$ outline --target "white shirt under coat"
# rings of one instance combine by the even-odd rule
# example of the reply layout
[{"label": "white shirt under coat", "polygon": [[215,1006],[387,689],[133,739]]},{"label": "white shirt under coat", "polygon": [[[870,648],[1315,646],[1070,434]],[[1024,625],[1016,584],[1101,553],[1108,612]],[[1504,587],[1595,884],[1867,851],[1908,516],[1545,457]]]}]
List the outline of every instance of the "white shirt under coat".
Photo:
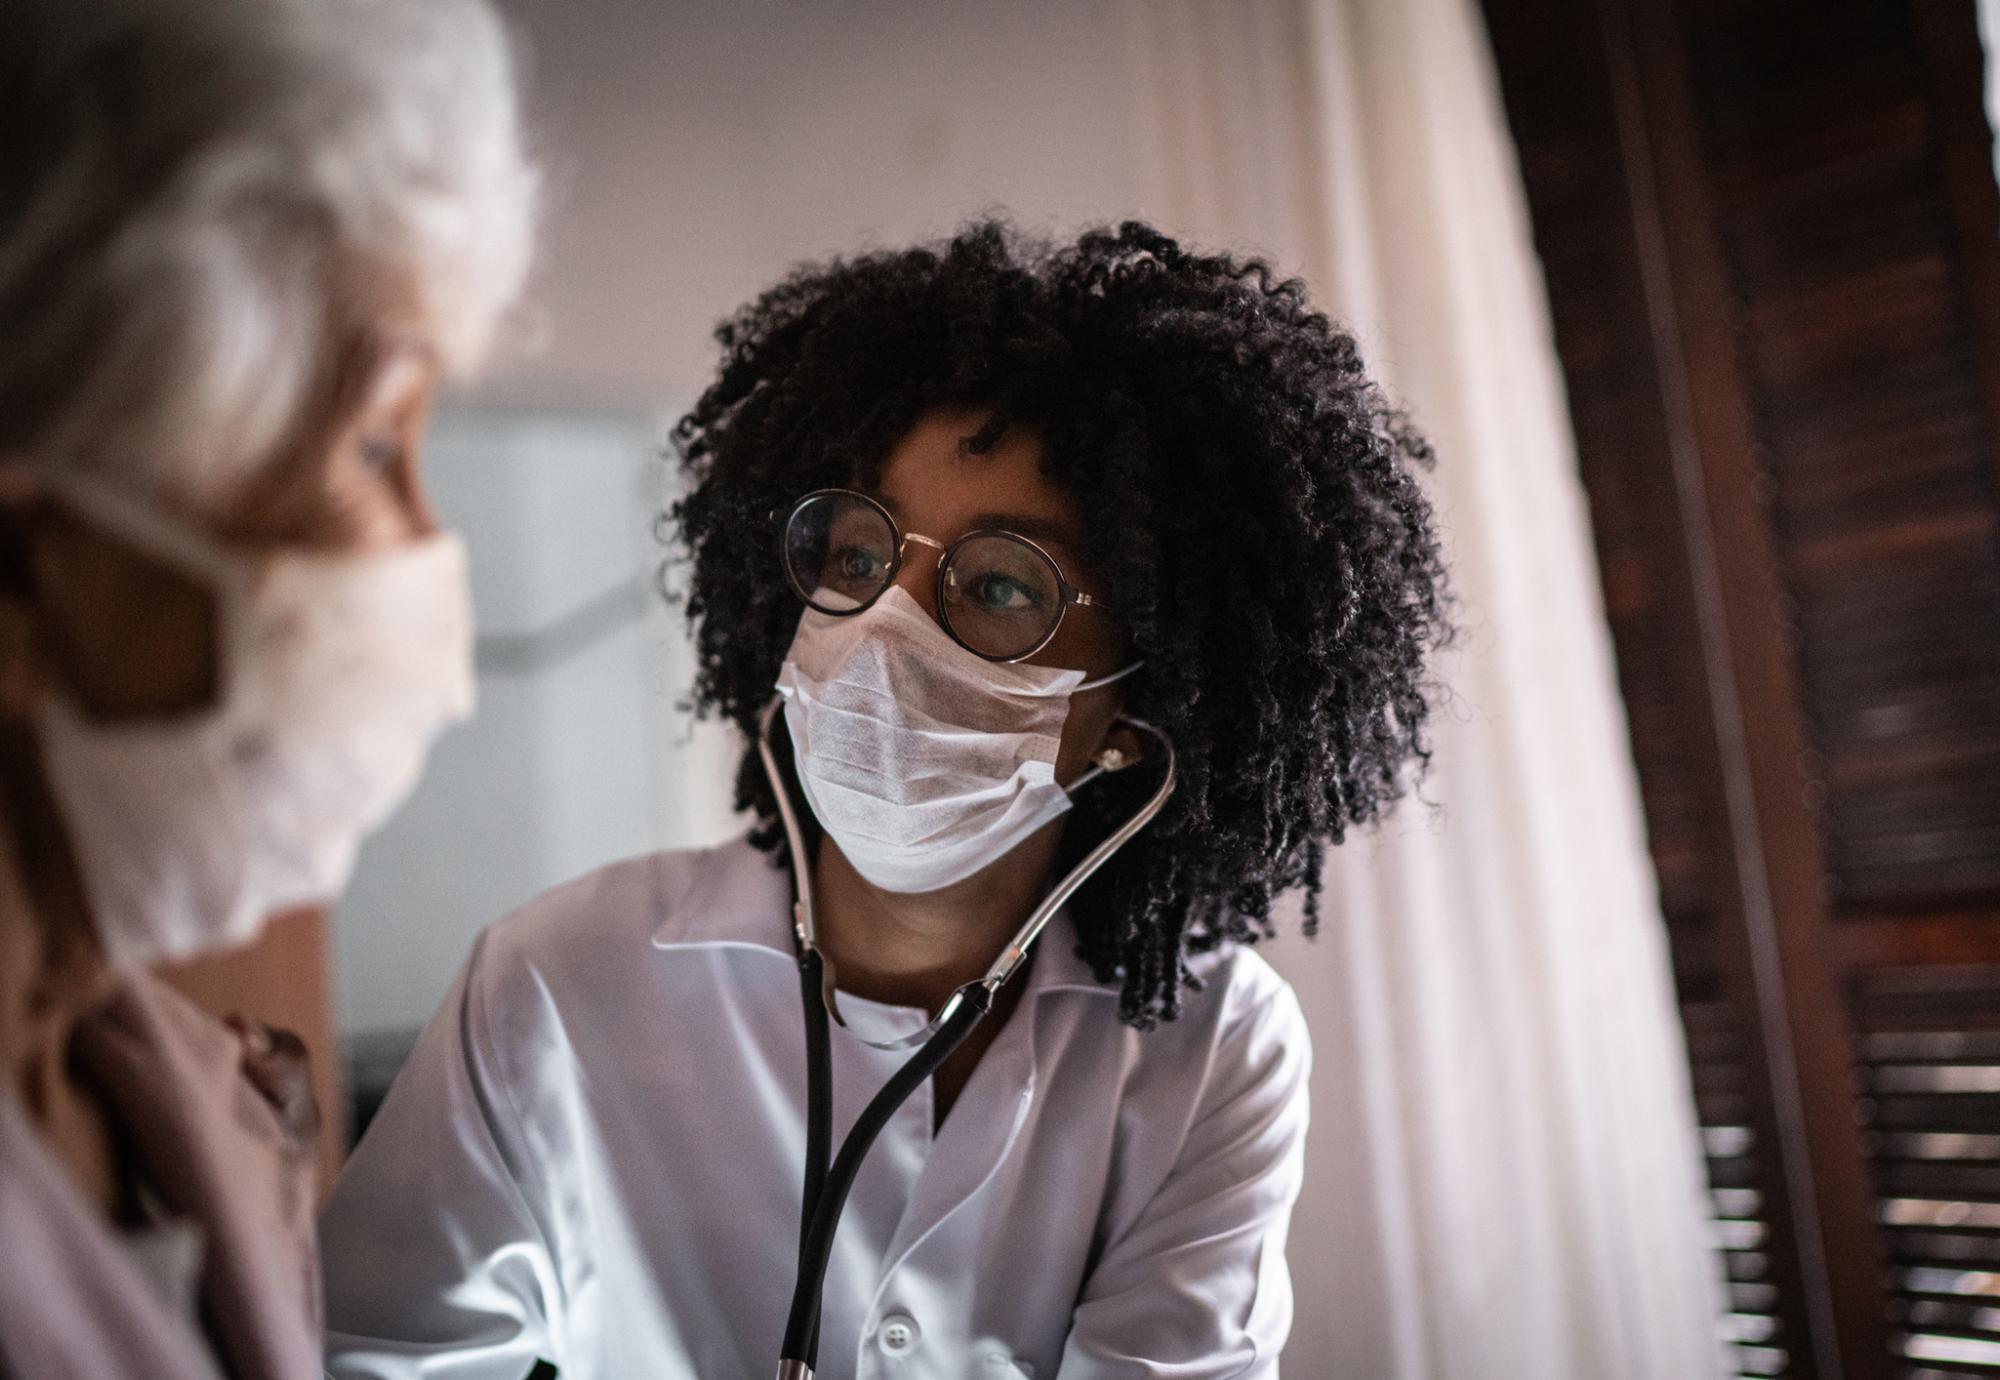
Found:
[{"label": "white shirt under coat", "polygon": [[[741,841],[707,852],[664,853],[613,865],[544,896],[485,932],[343,1176],[322,1221],[332,1376],[523,1380],[539,1356],[573,1380],[765,1377],[774,1373],[797,1259],[807,1070],[786,874]],[[937,1130],[928,1083],[897,1112],[865,1160],[839,1226],[825,1288],[819,1374],[825,1380],[934,1377],[1271,1377],[1293,1313],[1284,1236],[1300,1183],[1310,1053],[1294,994],[1260,957],[1244,949],[1200,961],[1207,989],[1189,994],[1181,1018],[1142,1035],[1118,1021],[1118,998],[1074,955],[1074,931],[1060,916],[1037,947],[1024,997]],[[874,1050],[833,1026],[834,1146],[907,1052]],[[922,1027],[924,1012],[842,996],[853,1028],[899,1034]]]}]

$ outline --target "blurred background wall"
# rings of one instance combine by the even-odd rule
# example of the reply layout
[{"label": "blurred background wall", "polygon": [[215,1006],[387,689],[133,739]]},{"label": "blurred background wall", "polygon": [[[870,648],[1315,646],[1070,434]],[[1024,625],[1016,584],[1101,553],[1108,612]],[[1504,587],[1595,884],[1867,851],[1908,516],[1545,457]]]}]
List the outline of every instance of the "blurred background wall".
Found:
[{"label": "blurred background wall", "polygon": [[691,401],[713,366],[706,328],[795,261],[942,233],[981,209],[1008,209],[1027,227],[1071,226],[1139,211],[1125,115],[1132,77],[1122,43],[1121,12],[1115,4],[939,4],[908,0],[865,0],[837,5],[579,0],[559,5],[513,0],[506,5],[530,48],[541,140],[551,154],[553,203],[537,279],[542,331],[531,355],[502,363],[486,393],[512,399],[607,402],[660,409]]}]

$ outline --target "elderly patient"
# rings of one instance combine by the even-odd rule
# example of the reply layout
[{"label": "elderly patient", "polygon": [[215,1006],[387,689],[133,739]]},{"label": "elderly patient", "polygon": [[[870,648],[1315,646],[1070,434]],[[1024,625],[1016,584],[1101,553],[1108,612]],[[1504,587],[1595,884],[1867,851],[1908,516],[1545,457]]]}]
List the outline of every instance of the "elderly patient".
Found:
[{"label": "elderly patient", "polygon": [[274,912],[330,898],[344,882],[358,838],[408,791],[434,734],[470,708],[469,625],[462,549],[434,524],[418,474],[418,441],[439,375],[471,366],[525,268],[532,177],[519,152],[509,52],[484,0],[5,0],[0,10],[0,775],[0,1374],[18,1380],[318,1375],[311,1172],[255,1075],[258,1041],[206,1018],[147,975],[156,963],[250,941]]}]

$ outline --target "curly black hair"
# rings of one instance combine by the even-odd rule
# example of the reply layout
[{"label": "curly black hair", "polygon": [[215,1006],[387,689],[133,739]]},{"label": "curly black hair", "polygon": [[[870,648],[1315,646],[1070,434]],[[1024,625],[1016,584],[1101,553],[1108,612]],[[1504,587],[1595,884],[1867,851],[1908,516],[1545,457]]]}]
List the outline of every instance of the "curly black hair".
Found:
[{"label": "curly black hair", "polygon": [[[1140,1028],[1177,1016],[1192,954],[1272,934],[1274,899],[1302,887],[1307,933],[1316,930],[1324,849],[1382,813],[1427,763],[1427,656],[1448,632],[1444,578],[1432,513],[1416,472],[1433,461],[1428,444],[1367,377],[1355,339],[1311,307],[1301,281],[1276,277],[1264,260],[1196,253],[1141,222],[1099,228],[1055,246],[988,219],[939,244],[801,267],[719,326],[720,374],[672,433],[690,487],[670,513],[692,561],[684,592],[699,654],[693,704],[753,736],[803,609],[765,550],[771,515],[813,488],[870,483],[896,442],[933,409],[973,408],[991,418],[965,445],[980,454],[1010,428],[1026,428],[1042,443],[1042,469],[1076,499],[1092,545],[1091,556],[1146,668],[1128,683],[1127,710],[1169,732],[1177,747],[1181,785],[1163,813],[1071,900],[1082,956],[1100,981],[1122,983],[1121,1017]],[[1157,787],[1134,769],[1080,791],[1061,845],[1066,868]],[[771,791],[753,748],[740,764],[735,802],[757,816],[753,840],[777,858],[785,847]]]}]

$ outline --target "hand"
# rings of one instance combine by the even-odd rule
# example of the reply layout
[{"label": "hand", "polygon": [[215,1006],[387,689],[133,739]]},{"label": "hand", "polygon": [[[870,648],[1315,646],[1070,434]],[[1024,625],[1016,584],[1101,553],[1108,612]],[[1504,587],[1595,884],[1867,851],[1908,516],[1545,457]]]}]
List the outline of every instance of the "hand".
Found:
[{"label": "hand", "polygon": [[298,1152],[308,1158],[316,1154],[321,1127],[321,1112],[313,1090],[309,1052],[299,1035],[233,1014],[226,1021],[239,1037],[243,1047],[243,1071],[255,1088],[269,1103]]}]

